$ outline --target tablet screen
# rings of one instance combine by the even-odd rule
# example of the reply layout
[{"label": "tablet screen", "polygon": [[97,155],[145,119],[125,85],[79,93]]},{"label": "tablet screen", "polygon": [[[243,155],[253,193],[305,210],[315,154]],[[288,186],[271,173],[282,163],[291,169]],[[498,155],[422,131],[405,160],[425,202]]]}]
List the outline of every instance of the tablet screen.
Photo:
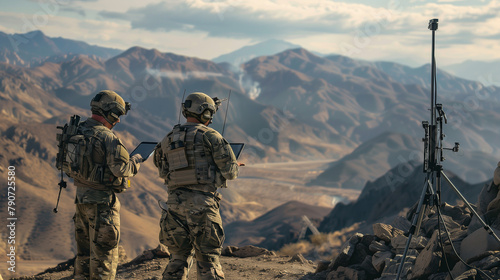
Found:
[{"label": "tablet screen", "polygon": [[129,155],[132,156],[136,154],[141,154],[142,157],[144,161],[152,154],[155,148],[158,143],[156,142],[142,142],[132,151],[133,152]]},{"label": "tablet screen", "polygon": [[233,152],[235,155],[236,159],[238,159],[243,149],[245,144],[243,143],[230,143],[231,149],[232,147]]}]

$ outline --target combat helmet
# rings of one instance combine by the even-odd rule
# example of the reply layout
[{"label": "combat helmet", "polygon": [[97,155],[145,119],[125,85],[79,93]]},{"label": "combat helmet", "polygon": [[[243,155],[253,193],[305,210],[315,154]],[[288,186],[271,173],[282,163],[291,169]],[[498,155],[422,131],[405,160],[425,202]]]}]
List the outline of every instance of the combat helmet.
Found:
[{"label": "combat helmet", "polygon": [[106,119],[111,125],[118,121],[120,116],[127,114],[131,107],[129,102],[125,102],[122,97],[115,92],[110,90],[102,90],[93,98],[90,104],[92,112],[100,115]]},{"label": "combat helmet", "polygon": [[187,96],[185,100],[182,104],[182,113],[184,117],[194,117],[203,124],[207,122],[212,120],[213,116],[218,108],[217,104],[211,97],[204,93],[200,92],[193,92]]}]

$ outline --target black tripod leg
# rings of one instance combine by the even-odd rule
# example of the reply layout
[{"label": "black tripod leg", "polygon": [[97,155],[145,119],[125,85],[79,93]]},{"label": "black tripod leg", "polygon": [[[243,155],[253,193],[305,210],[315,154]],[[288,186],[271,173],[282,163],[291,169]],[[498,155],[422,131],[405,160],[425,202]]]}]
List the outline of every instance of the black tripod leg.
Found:
[{"label": "black tripod leg", "polygon": [[465,198],[454,185],[451,181],[442,170],[441,173],[443,177],[444,177],[450,186],[455,192],[464,202],[465,204],[478,219],[483,226],[486,231],[491,235],[500,243],[500,239],[491,228],[490,226],[486,224]]},{"label": "black tripod leg", "polygon": [[422,219],[428,202],[427,195],[432,193],[432,188],[429,181],[430,174],[428,174],[423,187],[419,202],[415,214],[413,218],[412,225],[409,231],[408,239],[406,243],[405,249],[399,266],[398,268],[396,280],[399,280],[402,272],[408,251],[413,235],[418,233],[420,229]]}]

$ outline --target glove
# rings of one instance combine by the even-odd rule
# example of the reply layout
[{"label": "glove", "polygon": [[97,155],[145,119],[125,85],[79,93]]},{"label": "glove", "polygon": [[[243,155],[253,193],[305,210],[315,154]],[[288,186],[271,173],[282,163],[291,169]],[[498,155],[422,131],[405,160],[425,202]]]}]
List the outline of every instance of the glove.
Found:
[{"label": "glove", "polygon": [[130,162],[131,161],[137,164],[138,163],[142,163],[144,161],[141,155],[140,154],[136,154],[134,155],[130,158]]}]

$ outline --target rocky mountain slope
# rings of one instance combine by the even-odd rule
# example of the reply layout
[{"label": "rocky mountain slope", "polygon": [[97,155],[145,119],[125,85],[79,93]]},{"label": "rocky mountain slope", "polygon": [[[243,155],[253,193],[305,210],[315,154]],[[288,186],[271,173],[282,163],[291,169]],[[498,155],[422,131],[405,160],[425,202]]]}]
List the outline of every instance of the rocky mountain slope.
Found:
[{"label": "rocky mountain slope", "polygon": [[[308,183],[310,185],[321,185],[362,190],[368,182],[380,177],[393,167],[411,161],[423,162],[423,144],[419,138],[397,133],[385,132],[367,141],[360,145],[351,153],[339,160],[334,162],[317,177]],[[446,170],[459,175],[460,178],[470,183],[477,183],[482,182],[491,178],[492,171],[499,160],[493,155],[478,151],[467,151],[459,150],[459,153],[445,152],[446,160],[442,163]]]},{"label": "rocky mountain slope", "polygon": [[[318,229],[323,232],[330,232],[340,230],[353,224],[359,222],[363,222],[369,225],[384,217],[388,217],[396,215],[406,208],[409,208],[418,202],[423,189],[426,177],[422,170],[421,164],[416,162],[408,162],[397,166],[373,182],[368,182],[357,200],[347,204],[341,203],[337,204],[334,208],[322,221]],[[472,185],[463,181],[457,176],[451,173],[446,172],[449,178],[469,202],[475,203],[485,183],[480,183]],[[442,186],[441,201],[455,205],[460,199],[450,186],[442,178]],[[437,186],[433,186],[434,190]]]}]

